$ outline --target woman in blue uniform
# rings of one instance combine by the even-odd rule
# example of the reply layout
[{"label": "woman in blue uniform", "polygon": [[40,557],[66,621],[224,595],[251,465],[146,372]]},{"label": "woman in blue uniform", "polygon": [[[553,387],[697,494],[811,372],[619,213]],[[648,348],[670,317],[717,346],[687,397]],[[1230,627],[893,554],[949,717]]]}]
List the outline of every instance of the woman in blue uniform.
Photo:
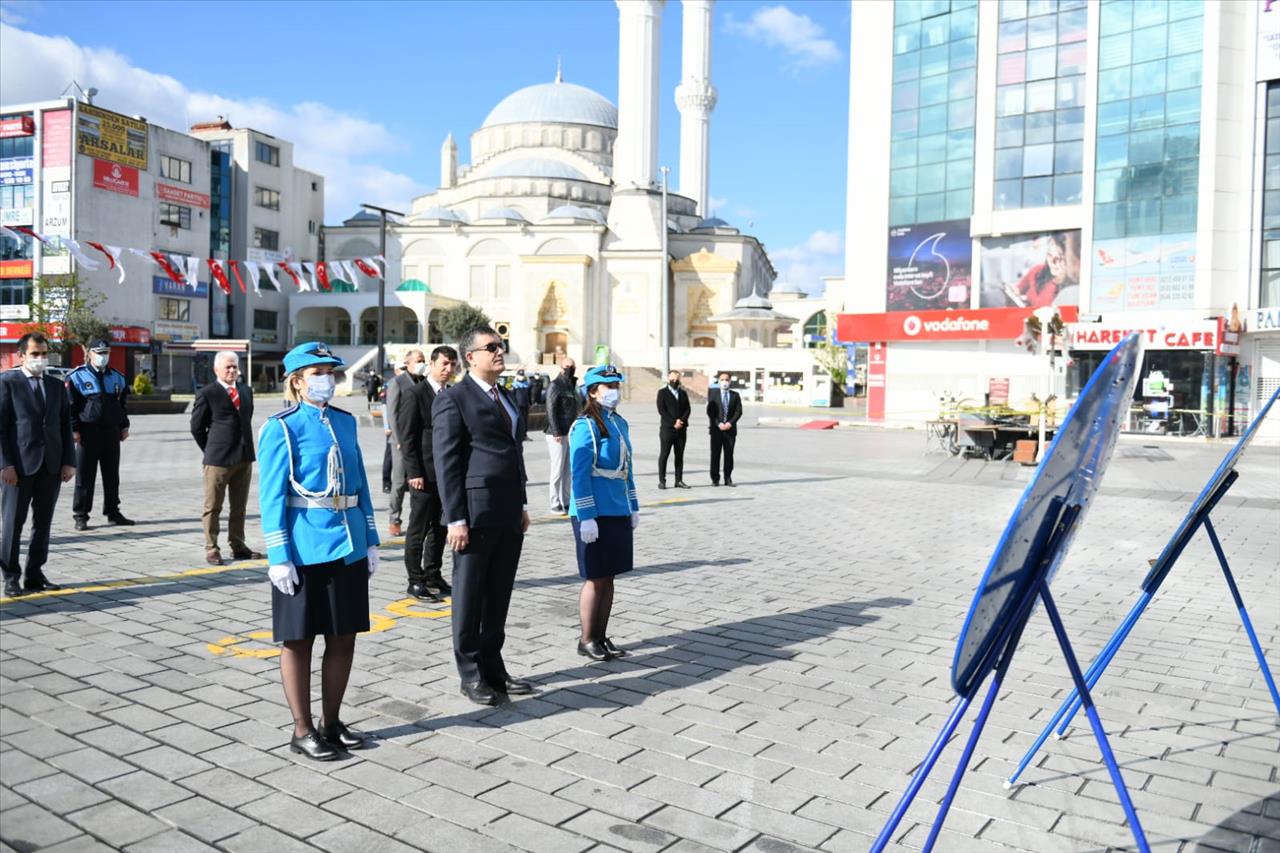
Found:
[{"label": "woman in blue uniform", "polygon": [[614,576],[633,568],[633,531],[639,521],[639,509],[632,467],[632,453],[627,422],[616,413],[623,376],[612,364],[590,368],[584,376],[583,389],[586,396],[582,414],[574,421],[568,437],[572,483],[571,520],[575,536],[579,574],[585,580],[580,595],[581,636],[577,648],[579,654],[595,660],[606,660],[626,654],[608,638],[607,629],[614,596]]},{"label": "woman in blue uniform", "polygon": [[[377,537],[373,508],[353,415],[328,405],[335,388],[334,368],[344,365],[323,343],[312,342],[297,346],[285,356],[285,398],[295,405],[268,419],[259,433],[259,489],[262,525],[268,550],[274,641],[282,643],[281,677],[294,722],[291,750],[319,761],[339,758],[341,751],[366,747],[368,739],[343,725],[338,715],[352,665],[356,633],[369,630],[368,581],[378,566]],[[322,716],[318,728],[313,724],[310,703],[312,645],[317,634],[326,637],[322,668]]]}]

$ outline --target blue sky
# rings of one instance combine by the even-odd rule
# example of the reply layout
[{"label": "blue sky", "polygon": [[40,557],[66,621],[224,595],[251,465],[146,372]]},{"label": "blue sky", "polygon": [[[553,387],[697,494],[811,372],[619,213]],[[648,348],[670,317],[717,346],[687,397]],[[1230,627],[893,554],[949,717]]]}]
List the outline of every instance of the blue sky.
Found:
[{"label": "blue sky", "polygon": [[[361,200],[401,206],[439,181],[439,146],[449,131],[459,140],[461,161],[469,162],[468,138],[495,104],[517,88],[553,79],[558,57],[566,80],[592,88],[617,103],[617,10],[610,0],[398,3],[145,2],[79,3],[2,1],[0,7],[0,101],[7,104],[58,96],[72,78],[100,90],[96,103],[177,128],[224,112],[234,125],[255,127],[295,141],[298,163],[327,175],[327,222],[338,222]],[[711,75],[720,99],[712,118],[710,188],[716,214],[763,240],[783,277],[815,290],[820,275],[841,274],[848,103],[849,3],[830,0],[772,3],[721,0],[714,9]],[[661,162],[670,165],[677,188],[679,115],[672,94],[680,78],[681,6],[670,0],[663,12],[661,86]]]}]

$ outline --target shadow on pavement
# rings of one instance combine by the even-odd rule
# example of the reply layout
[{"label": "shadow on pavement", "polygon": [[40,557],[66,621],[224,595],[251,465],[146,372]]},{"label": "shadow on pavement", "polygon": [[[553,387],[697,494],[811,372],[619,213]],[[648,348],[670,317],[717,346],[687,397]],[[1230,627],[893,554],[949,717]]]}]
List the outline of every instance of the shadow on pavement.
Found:
[{"label": "shadow on pavement", "polygon": [[[1266,841],[1276,841],[1272,828],[1275,824],[1275,818],[1280,817],[1280,790],[1244,807],[1223,820],[1196,842],[1195,853],[1215,853],[1222,850],[1248,849],[1271,850]],[[1261,837],[1262,843],[1259,848],[1241,847],[1241,835]]]},{"label": "shadow on pavement", "polygon": [[[233,568],[206,575],[140,577],[114,580],[87,581],[74,584],[66,583],[67,591],[51,594],[37,594],[38,597],[6,599],[0,603],[0,623],[39,614],[109,610],[120,606],[131,606],[139,600],[171,594],[187,594],[204,589],[243,585],[251,583],[266,583],[261,561],[251,561],[242,568]],[[269,601],[269,597],[264,589],[263,602]],[[111,583],[119,586],[102,588]]]},{"label": "shadow on pavement", "polygon": [[[502,726],[513,719],[549,717],[578,709],[612,710],[641,703],[646,697],[706,681],[737,670],[793,658],[803,644],[829,636],[842,629],[861,627],[879,620],[873,609],[909,606],[913,600],[902,598],[880,598],[862,602],[833,603],[793,612],[780,613],[659,636],[632,647],[627,657],[600,664],[586,664],[546,674],[518,674],[535,682],[540,692],[496,707],[479,707],[469,713],[421,720],[409,724],[368,732],[382,738],[453,727]],[[607,681],[593,680],[599,676],[611,676]]]},{"label": "shadow on pavement", "polygon": [[[718,560],[688,560],[642,566],[635,566],[629,576],[653,575],[705,567],[723,567],[750,563],[752,561],[746,558],[726,558]],[[579,583],[582,579],[576,574],[547,578],[537,578],[524,580],[517,578],[514,586],[529,588],[569,585]]]}]

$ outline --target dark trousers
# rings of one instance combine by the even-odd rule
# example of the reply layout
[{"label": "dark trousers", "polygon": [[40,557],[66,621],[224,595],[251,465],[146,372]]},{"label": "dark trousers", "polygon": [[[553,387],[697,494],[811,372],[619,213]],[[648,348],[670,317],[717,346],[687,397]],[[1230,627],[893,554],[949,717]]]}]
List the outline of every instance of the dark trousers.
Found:
[{"label": "dark trousers", "polygon": [[524,535],[517,529],[495,528],[470,528],[468,548],[454,553],[452,620],[455,661],[462,683],[486,682],[500,685],[507,674],[501,653],[505,638],[505,624]]},{"label": "dark trousers", "polygon": [[390,437],[388,437],[385,446],[382,468],[382,477],[383,491],[386,492],[390,491],[392,487],[392,469],[393,463]]},{"label": "dark trousers", "polygon": [[409,489],[410,503],[410,512],[405,544],[405,561],[409,584],[423,584],[435,587],[440,579],[447,529],[441,522],[442,504],[436,485],[429,482],[424,490]]},{"label": "dark trousers", "polygon": [[101,468],[103,494],[103,515],[109,517],[120,514],[119,495],[119,468],[121,443],[118,430],[107,429],[82,425],[80,432],[81,441],[77,447],[77,466],[73,507],[73,517],[87,520],[93,507],[96,475]]},{"label": "dark trousers", "polygon": [[42,577],[42,566],[47,560],[52,518],[62,482],[57,474],[49,474],[44,469],[34,474],[20,477],[16,486],[0,485],[0,567],[6,580],[18,580],[21,574],[19,558],[22,532],[30,510],[32,517],[32,534],[27,554],[26,569],[27,582],[31,582]]},{"label": "dark trousers", "polygon": [[710,474],[713,482],[720,482],[721,455],[723,450],[724,461],[723,470],[725,480],[730,481],[734,465],[734,447],[736,440],[736,430],[721,431],[717,428],[712,430],[710,434],[711,452]]},{"label": "dark trousers", "polygon": [[687,428],[677,430],[673,428],[660,428],[660,453],[658,466],[660,482],[665,482],[668,459],[673,448],[675,453],[674,464],[675,481],[683,481],[683,459],[685,446],[687,438]]}]

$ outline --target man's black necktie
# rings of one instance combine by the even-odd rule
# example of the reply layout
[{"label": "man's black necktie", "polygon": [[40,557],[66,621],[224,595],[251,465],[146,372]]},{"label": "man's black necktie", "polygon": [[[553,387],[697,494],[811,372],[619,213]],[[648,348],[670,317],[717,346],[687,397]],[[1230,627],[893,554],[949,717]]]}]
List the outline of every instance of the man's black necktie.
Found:
[{"label": "man's black necktie", "polygon": [[497,405],[500,413],[509,435],[514,434],[514,427],[508,412],[500,397],[496,386],[490,386],[490,394]]},{"label": "man's black necktie", "polygon": [[39,408],[43,413],[46,408],[46,402],[42,378],[36,377],[32,388]]}]

